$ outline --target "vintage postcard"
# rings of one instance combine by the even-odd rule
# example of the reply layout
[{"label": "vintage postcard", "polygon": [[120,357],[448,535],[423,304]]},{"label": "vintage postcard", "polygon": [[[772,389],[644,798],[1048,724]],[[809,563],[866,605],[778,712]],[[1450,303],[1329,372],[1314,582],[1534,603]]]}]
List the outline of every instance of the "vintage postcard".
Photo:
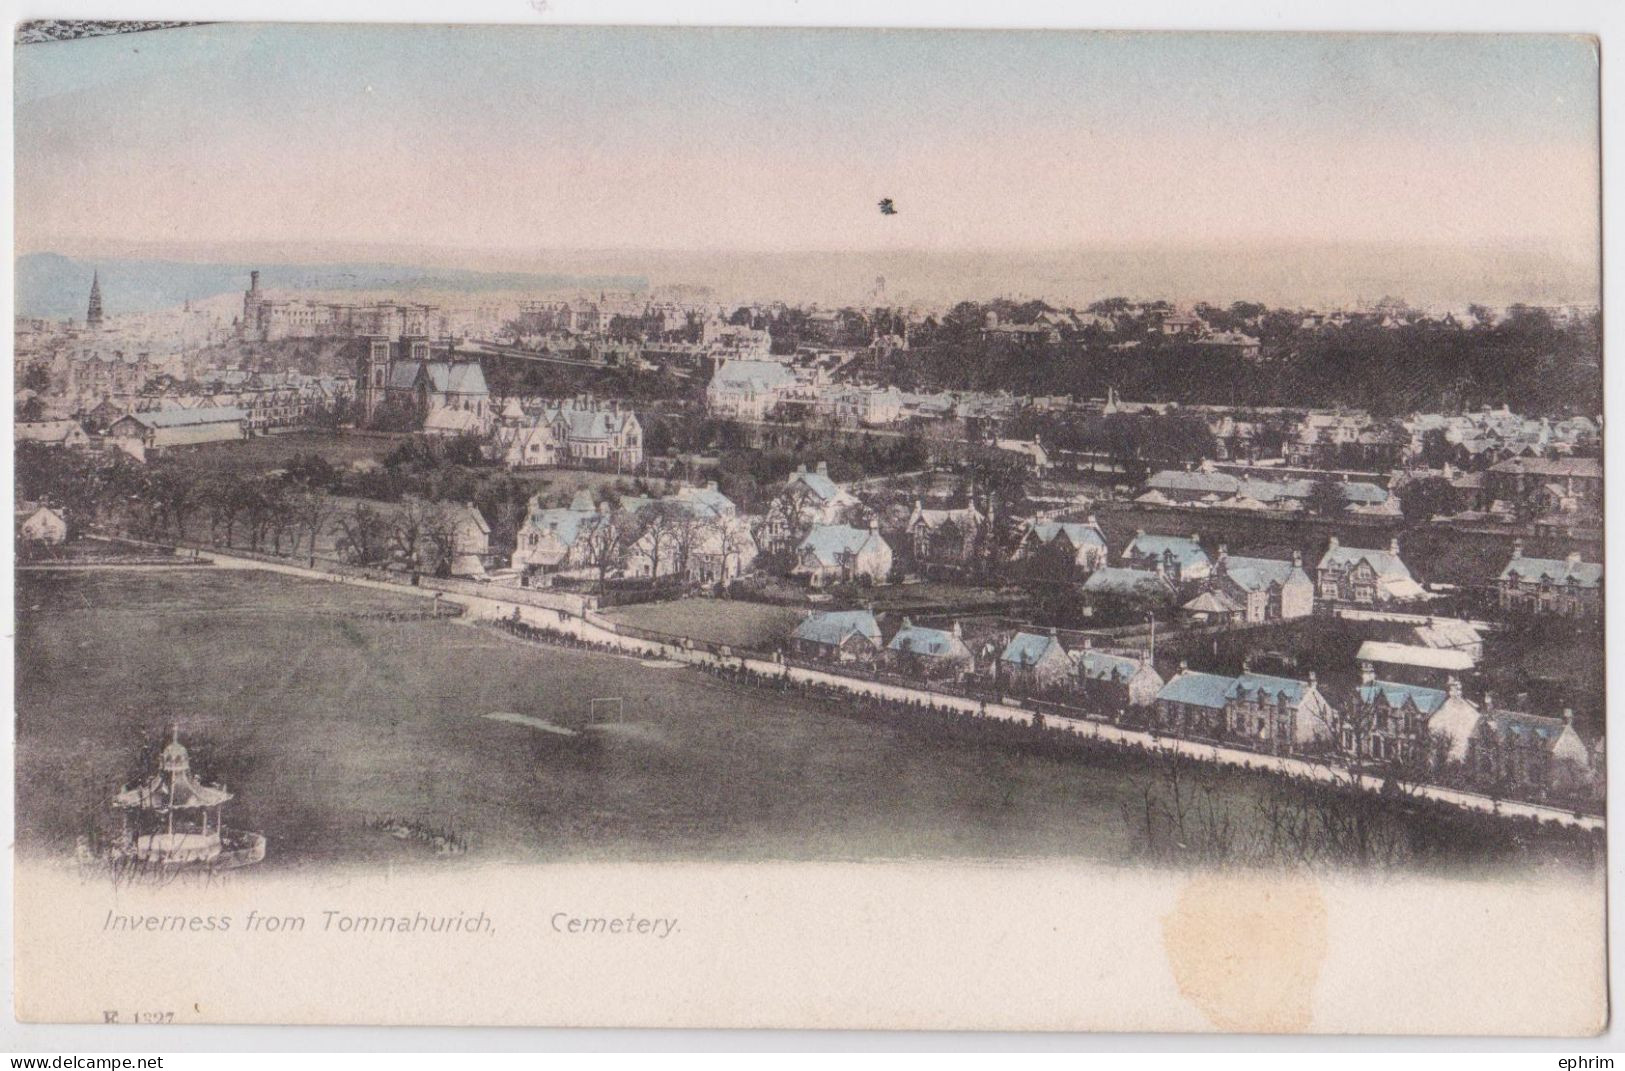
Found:
[{"label": "vintage postcard", "polygon": [[1590,37],[33,21],[15,31],[15,1015],[26,1022],[524,1025],[1591,1035],[1607,1025],[1599,45]]}]

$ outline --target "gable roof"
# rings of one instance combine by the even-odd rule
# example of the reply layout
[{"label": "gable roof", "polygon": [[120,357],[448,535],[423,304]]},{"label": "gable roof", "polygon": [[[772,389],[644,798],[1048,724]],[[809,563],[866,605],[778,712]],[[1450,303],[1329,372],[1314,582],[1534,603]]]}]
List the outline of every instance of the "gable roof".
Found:
[{"label": "gable roof", "polygon": [[1082,587],[1086,593],[1142,596],[1165,596],[1173,592],[1173,585],[1166,577],[1154,571],[1111,566],[1104,566],[1092,572]]},{"label": "gable roof", "polygon": [[555,508],[531,512],[527,520],[527,527],[542,533],[552,532],[566,547],[575,544],[581,536],[596,526],[598,519],[597,511]]},{"label": "gable roof", "polygon": [[1243,672],[1231,685],[1227,692],[1227,698],[1243,698],[1249,693],[1259,693],[1260,701],[1275,702],[1282,698],[1292,705],[1296,705],[1310,689],[1307,683],[1299,680],[1249,672]]},{"label": "gable roof", "polygon": [[804,485],[822,502],[830,502],[845,493],[824,473],[802,469],[790,475],[786,481],[786,489],[793,487],[798,483]]},{"label": "gable roof", "polygon": [[1222,555],[1219,560],[1223,567],[1224,575],[1248,592],[1267,590],[1272,583],[1284,586],[1297,573],[1307,582],[1307,575],[1294,561]]},{"label": "gable roof", "polygon": [[1367,561],[1380,580],[1412,580],[1409,569],[1398,556],[1388,551],[1339,545],[1329,546],[1319,563],[1319,568],[1323,569],[1335,567],[1347,569],[1355,567],[1361,560]]},{"label": "gable roof", "polygon": [[1028,529],[1041,543],[1050,544],[1058,535],[1065,534],[1069,542],[1075,547],[1087,545],[1107,546],[1106,539],[1098,526],[1082,522],[1048,521],[1033,521]]},{"label": "gable roof", "polygon": [[1550,580],[1556,583],[1567,583],[1572,580],[1577,586],[1589,588],[1596,587],[1602,582],[1603,564],[1577,561],[1516,556],[1509,561],[1499,575],[1499,579],[1509,579],[1515,575],[1520,578],[1541,581]]},{"label": "gable roof", "polygon": [[789,388],[795,384],[794,374],[786,365],[775,361],[751,360],[726,360],[716,370],[710,382],[710,388],[717,389],[762,393]]},{"label": "gable roof", "polygon": [[1536,715],[1509,710],[1495,709],[1484,713],[1487,730],[1506,742],[1529,745],[1548,751],[1552,750],[1566,731],[1572,731],[1564,719]]},{"label": "gable roof", "polygon": [[1185,670],[1172,677],[1157,694],[1157,700],[1218,709],[1224,708],[1228,704],[1230,690],[1236,681],[1232,678],[1213,674]]},{"label": "gable roof", "polygon": [[793,633],[795,639],[833,646],[840,646],[853,634],[862,635],[878,646],[882,638],[880,628],[872,612],[865,610],[849,610],[812,613],[799,623]]},{"label": "gable roof", "polygon": [[1210,563],[1210,559],[1199,543],[1188,537],[1138,533],[1125,549],[1124,559],[1134,556],[1153,556],[1160,559],[1166,554],[1171,554],[1174,561],[1183,567]]},{"label": "gable roof", "polygon": [[1482,643],[1483,637],[1477,627],[1467,621],[1451,618],[1431,618],[1427,624],[1416,626],[1413,632],[1420,644],[1427,647],[1448,649],[1469,647]]},{"label": "gable roof", "polygon": [[1456,649],[1438,648],[1379,641],[1364,641],[1356,654],[1356,660],[1456,672],[1467,672],[1473,668],[1474,662],[1470,654]]},{"label": "gable roof", "polygon": [[1203,592],[1183,605],[1181,609],[1188,612],[1208,614],[1217,613],[1229,614],[1240,612],[1242,608],[1221,590],[1212,590]]},{"label": "gable roof", "polygon": [[247,414],[237,407],[208,407],[193,409],[173,409],[153,410],[127,414],[119,419],[133,419],[151,428],[162,428],[188,426],[216,423],[240,422],[247,419]]},{"label": "gable roof", "polygon": [[1056,637],[1051,635],[1019,632],[1012,637],[1000,656],[1001,661],[1021,665],[1035,665],[1053,649],[1064,655],[1065,651]]},{"label": "gable roof", "polygon": [[905,621],[903,626],[888,644],[888,650],[924,655],[930,657],[968,657],[970,653],[961,638],[946,630],[917,626]]},{"label": "gable roof", "polygon": [[1390,708],[1398,709],[1404,707],[1408,700],[1423,715],[1432,716],[1447,700],[1447,693],[1442,690],[1378,680],[1368,684],[1363,684],[1356,689],[1361,702],[1374,705],[1380,697]]},{"label": "gable roof", "polygon": [[1137,659],[1092,649],[1072,652],[1079,673],[1088,680],[1125,680],[1133,677],[1144,665]]},{"label": "gable roof", "polygon": [[810,550],[822,565],[831,566],[839,565],[839,556],[844,553],[858,554],[871,537],[879,538],[873,530],[856,528],[848,525],[814,525],[797,548],[798,554]]}]

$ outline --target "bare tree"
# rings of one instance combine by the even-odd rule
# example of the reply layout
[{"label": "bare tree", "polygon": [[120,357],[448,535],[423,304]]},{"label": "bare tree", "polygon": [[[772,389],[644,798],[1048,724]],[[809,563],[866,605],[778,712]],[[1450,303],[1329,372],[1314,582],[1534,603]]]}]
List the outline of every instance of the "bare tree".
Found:
[{"label": "bare tree", "polygon": [[601,508],[585,535],[584,546],[587,561],[597,572],[599,590],[603,589],[609,573],[623,562],[631,543],[636,537],[636,523],[625,511]]},{"label": "bare tree", "polygon": [[358,564],[375,564],[388,558],[391,535],[391,525],[388,518],[367,503],[358,503],[337,518],[338,537],[336,547]]},{"label": "bare tree", "polygon": [[390,533],[391,542],[397,556],[415,570],[422,567],[425,552],[430,548],[430,533],[444,532],[449,526],[446,509],[442,504],[416,498],[407,498],[393,517]]},{"label": "bare tree", "polygon": [[450,576],[460,549],[460,519],[455,510],[443,506],[424,519],[423,536],[424,566],[436,576]]},{"label": "bare tree", "polygon": [[[309,486],[295,493],[293,497],[293,509],[302,532],[307,539],[307,551],[312,557],[316,554],[320,537],[334,510],[334,502],[327,492],[316,486]],[[297,551],[298,543],[297,537],[293,548]]]}]

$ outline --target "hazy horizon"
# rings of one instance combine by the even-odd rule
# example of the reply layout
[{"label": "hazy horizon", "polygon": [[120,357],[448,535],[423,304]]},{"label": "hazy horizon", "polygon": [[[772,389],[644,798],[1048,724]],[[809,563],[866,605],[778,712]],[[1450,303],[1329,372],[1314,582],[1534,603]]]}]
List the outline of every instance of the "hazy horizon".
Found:
[{"label": "hazy horizon", "polygon": [[1066,302],[1111,295],[1325,304],[1397,292],[1418,303],[1595,301],[1600,271],[1597,58],[1593,40],[1553,35],[1390,35],[260,24],[225,23],[16,47],[16,252],[154,256],[201,262],[377,259],[476,270],[650,274],[651,281],[707,284],[738,298],[849,300],[885,274],[889,292],[931,301],[1015,293]]},{"label": "hazy horizon", "polygon": [[[100,269],[108,310],[118,311],[125,284],[117,269],[136,261],[204,268],[296,268],[308,271],[364,265],[452,275],[582,277],[597,287],[605,277],[640,277],[648,288],[677,284],[709,286],[719,301],[842,304],[868,301],[877,275],[885,278],[888,301],[938,304],[1006,297],[1080,307],[1100,298],[1163,299],[1185,304],[1247,300],[1283,306],[1346,306],[1387,296],[1399,297],[1418,307],[1459,307],[1469,303],[1596,304],[1599,299],[1591,266],[1569,262],[1537,249],[1313,243],[1203,247],[1171,245],[1059,250],[858,251],[598,250],[540,250],[530,253],[339,244],[262,247],[231,242],[216,247],[107,245],[43,251],[81,264],[84,281],[54,268],[46,280],[19,277],[20,314],[59,316],[81,305],[90,271]],[[213,289],[193,287],[193,299],[240,290],[245,281],[235,278]],[[273,290],[334,288],[331,278],[320,284],[266,283]],[[449,289],[494,289],[480,280],[446,281]],[[1439,267],[1448,267],[1452,285],[1438,284]]]}]

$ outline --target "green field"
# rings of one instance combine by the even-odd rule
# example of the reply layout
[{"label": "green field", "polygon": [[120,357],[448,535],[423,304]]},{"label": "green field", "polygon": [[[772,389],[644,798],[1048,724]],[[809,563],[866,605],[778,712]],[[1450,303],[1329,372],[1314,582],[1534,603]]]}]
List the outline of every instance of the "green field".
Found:
[{"label": "green field", "polygon": [[794,608],[733,600],[688,598],[673,601],[632,605],[608,611],[606,616],[633,626],[693,639],[697,642],[716,643],[760,650],[773,650],[784,643],[805,614]]},{"label": "green field", "polygon": [[174,456],[207,470],[246,476],[259,474],[282,467],[296,455],[313,454],[321,456],[337,469],[346,469],[356,462],[381,461],[405,436],[346,434],[315,431],[294,431],[249,439],[212,443],[174,449]]},{"label": "green field", "polygon": [[[618,656],[533,646],[463,624],[345,619],[344,609],[421,608],[409,597],[254,573],[140,574],[25,574],[18,580],[18,840],[24,851],[68,853],[78,835],[109,817],[105,801],[134,770],[131,759],[177,721],[201,773],[236,792],[228,824],[265,833],[274,867],[344,860],[432,860],[428,848],[366,829],[367,819],[402,817],[467,837],[474,859],[1007,857],[1064,855],[1119,861],[1133,856],[1132,832],[1120,806],[1141,793],[1131,775],[1049,757],[934,738],[845,716],[836,708],[725,684],[691,671],[648,667]],[[583,732],[574,737],[488,719],[489,713],[517,713]],[[623,714],[589,730],[591,698],[622,696]]]}]

